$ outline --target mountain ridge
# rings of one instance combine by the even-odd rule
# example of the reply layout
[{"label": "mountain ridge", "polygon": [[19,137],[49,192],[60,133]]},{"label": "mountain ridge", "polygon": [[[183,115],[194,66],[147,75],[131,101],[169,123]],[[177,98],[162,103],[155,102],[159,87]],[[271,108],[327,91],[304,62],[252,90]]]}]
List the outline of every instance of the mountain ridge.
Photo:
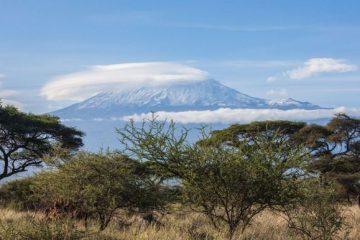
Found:
[{"label": "mountain ridge", "polygon": [[138,113],[164,111],[213,110],[221,108],[225,108],[278,109],[284,110],[295,109],[304,109],[308,110],[321,109],[321,107],[308,102],[302,102],[290,98],[277,101],[254,97],[248,95],[226,86],[215,80],[214,79],[189,83],[181,83],[169,85],[136,88],[129,90],[118,90],[99,93],[81,102],[69,106],[51,113],[62,118],[79,118],[86,119],[102,117],[118,117]]}]

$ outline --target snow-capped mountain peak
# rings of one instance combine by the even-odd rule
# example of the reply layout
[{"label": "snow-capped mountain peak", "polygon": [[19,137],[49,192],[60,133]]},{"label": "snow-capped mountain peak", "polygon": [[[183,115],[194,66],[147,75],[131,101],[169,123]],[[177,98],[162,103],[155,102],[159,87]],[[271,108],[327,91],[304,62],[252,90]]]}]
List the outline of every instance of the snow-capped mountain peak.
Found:
[{"label": "snow-capped mountain peak", "polygon": [[212,110],[220,108],[270,108],[289,109],[293,108],[316,109],[320,107],[307,102],[301,102],[290,98],[278,101],[268,100],[249,96],[229,87],[226,86],[215,80],[200,81],[158,86],[135,88],[131,90],[123,91],[118,90],[100,93],[86,100],[57,111],[52,113],[62,118],[89,118],[122,116],[137,113],[156,111],[177,111],[200,110]]},{"label": "snow-capped mountain peak", "polygon": [[306,109],[317,109],[322,108],[318,106],[308,102],[304,102],[296,100],[292,98],[285,98],[287,99],[273,100],[269,100],[268,103],[272,108],[289,109],[294,109],[292,108],[299,109],[299,108]]},{"label": "snow-capped mountain peak", "polygon": [[160,105],[165,106],[192,106],[196,105],[209,106],[219,105],[217,106],[227,106],[238,105],[242,100],[242,103],[255,103],[262,102],[262,99],[257,99],[238,92],[235,90],[227,87],[214,80],[208,80],[194,83],[169,85],[153,87],[146,87],[136,88],[129,91],[114,91],[101,93],[79,104],[79,108],[85,108],[100,107],[104,108],[110,105],[139,106],[156,106]]}]

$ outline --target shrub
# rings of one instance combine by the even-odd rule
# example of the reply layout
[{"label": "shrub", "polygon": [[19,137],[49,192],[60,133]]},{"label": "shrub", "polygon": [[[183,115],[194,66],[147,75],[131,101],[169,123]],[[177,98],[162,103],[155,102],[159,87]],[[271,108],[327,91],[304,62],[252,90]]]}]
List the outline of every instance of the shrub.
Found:
[{"label": "shrub", "polygon": [[3,207],[8,207],[17,210],[33,210],[39,207],[40,200],[34,195],[33,186],[34,177],[28,177],[26,178],[12,181],[5,184],[1,186],[0,191],[0,205]]},{"label": "shrub", "polygon": [[124,209],[131,212],[150,212],[154,210],[161,209],[166,205],[169,193],[171,195],[172,190],[155,181],[152,175],[144,165],[130,159],[130,158],[114,153],[101,153],[97,154],[91,153],[80,153],[54,171],[39,174],[34,181],[34,193],[38,199],[41,199],[41,204],[48,215],[56,218],[67,216],[84,219],[86,224],[89,218],[95,219],[99,222],[101,230],[105,229],[108,224],[114,215],[117,209]]},{"label": "shrub", "polygon": [[305,239],[313,240],[316,239],[322,240],[341,239],[338,235],[341,231],[347,227],[343,213],[344,212],[341,206],[338,202],[338,198],[336,192],[332,189],[328,187],[327,188],[319,187],[318,184],[310,183],[305,183],[309,186],[304,190],[303,197],[296,203],[286,206],[283,212],[285,213],[287,223],[289,228],[297,235]]}]

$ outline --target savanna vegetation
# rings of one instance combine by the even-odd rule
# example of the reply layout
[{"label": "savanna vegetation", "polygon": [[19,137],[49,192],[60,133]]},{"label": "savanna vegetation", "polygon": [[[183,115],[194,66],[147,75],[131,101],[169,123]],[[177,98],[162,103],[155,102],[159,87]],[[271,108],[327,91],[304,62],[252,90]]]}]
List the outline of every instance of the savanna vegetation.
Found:
[{"label": "savanna vegetation", "polygon": [[[160,122],[155,118],[146,120],[140,125],[130,122],[123,128],[117,130],[119,141],[119,151],[80,152],[83,133],[73,128],[66,127],[56,118],[51,116],[26,114],[12,107],[0,107],[0,179],[3,183],[0,188],[0,239],[319,239],[323,240],[338,239],[359,239],[360,233],[357,227],[360,221],[360,120],[338,113],[326,126],[286,121],[266,121],[232,125],[226,129],[208,132],[204,129],[197,129],[201,133],[198,142],[188,142],[189,129],[182,128],[171,122]],[[4,181],[16,173],[25,171],[34,166],[46,166],[46,170],[29,177],[8,181]]]}]

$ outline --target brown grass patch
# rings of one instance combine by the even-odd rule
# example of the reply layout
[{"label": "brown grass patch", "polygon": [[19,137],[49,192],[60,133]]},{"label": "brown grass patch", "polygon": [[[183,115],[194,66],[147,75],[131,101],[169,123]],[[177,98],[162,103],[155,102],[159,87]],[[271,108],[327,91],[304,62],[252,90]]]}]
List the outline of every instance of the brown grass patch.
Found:
[{"label": "brown grass patch", "polygon": [[[136,216],[131,217],[120,214],[114,219],[106,230],[100,233],[97,231],[97,227],[95,223],[91,223],[89,228],[86,230],[81,222],[74,222],[70,225],[82,234],[70,235],[74,238],[66,238],[68,239],[105,239],[110,240],[114,239],[129,240],[200,240],[210,240],[214,239],[227,240],[225,226],[217,231],[204,216],[196,213],[183,213],[179,212],[165,216],[160,219],[160,224],[147,225],[140,217]],[[291,235],[282,216],[270,211],[266,211],[256,217],[251,226],[242,234],[238,233],[235,239],[244,240],[278,240],[299,239]],[[45,219],[43,215],[30,212],[18,212],[7,209],[0,209],[0,222],[3,228],[11,224],[17,228],[32,227],[26,224],[29,219],[36,219],[44,224],[57,225],[65,223],[53,222]],[[348,225],[352,228],[347,232],[342,232],[341,235],[354,240],[359,239],[360,233],[360,210],[358,206],[348,206],[345,213]],[[0,240],[5,239],[1,234],[3,234],[0,229]],[[14,239],[27,239],[20,237]]]}]

